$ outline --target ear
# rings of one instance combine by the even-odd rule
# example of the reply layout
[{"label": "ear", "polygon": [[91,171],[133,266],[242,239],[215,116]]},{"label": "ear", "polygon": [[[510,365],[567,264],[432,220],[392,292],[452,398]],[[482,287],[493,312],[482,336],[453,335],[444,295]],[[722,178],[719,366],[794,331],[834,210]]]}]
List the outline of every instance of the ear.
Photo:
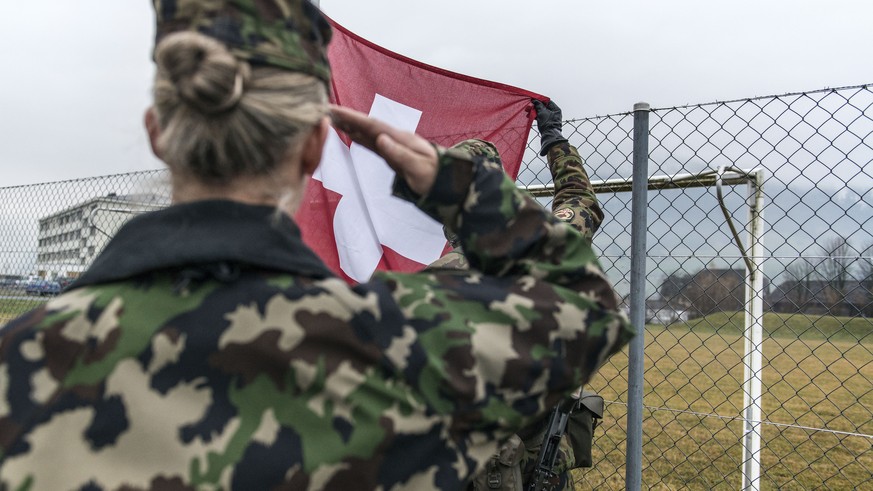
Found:
[{"label": "ear", "polygon": [[161,135],[161,131],[157,116],[153,107],[149,107],[146,111],[144,117],[144,121],[150,143],[151,149],[156,157],[162,160],[161,152],[158,145],[158,141]]},{"label": "ear", "polygon": [[307,136],[303,143],[301,166],[303,173],[308,176],[313,174],[319,165],[330,126],[329,118],[326,116],[316,125],[315,125]]}]

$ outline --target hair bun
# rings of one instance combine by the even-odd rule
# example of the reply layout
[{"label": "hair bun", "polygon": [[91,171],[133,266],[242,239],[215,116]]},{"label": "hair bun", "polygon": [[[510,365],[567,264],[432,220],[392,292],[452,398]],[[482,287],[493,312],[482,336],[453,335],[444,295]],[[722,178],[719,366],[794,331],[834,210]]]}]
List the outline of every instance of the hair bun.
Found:
[{"label": "hair bun", "polygon": [[169,35],[161,41],[155,52],[155,59],[157,66],[173,84],[179,97],[191,107],[205,114],[213,115],[233,109],[241,100],[250,71],[248,63],[237,60],[226,48],[223,44],[207,36],[194,32],[180,32]]}]

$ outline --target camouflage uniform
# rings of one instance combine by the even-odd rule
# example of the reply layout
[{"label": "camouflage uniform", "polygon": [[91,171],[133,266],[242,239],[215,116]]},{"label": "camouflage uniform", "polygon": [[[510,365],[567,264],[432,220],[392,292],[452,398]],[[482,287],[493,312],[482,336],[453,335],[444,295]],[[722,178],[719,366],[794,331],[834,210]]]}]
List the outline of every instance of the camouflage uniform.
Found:
[{"label": "camouflage uniform", "polygon": [[555,189],[555,194],[552,205],[553,214],[561,220],[568,223],[579,232],[590,242],[603,220],[604,216],[584,167],[583,161],[575,147],[566,142],[562,142],[551,146],[548,150],[548,161]]},{"label": "camouflage uniform", "polygon": [[[555,217],[569,224],[582,234],[583,238],[590,244],[604,217],[584,166],[584,162],[576,148],[565,141],[549,145],[547,159],[555,191],[552,203],[552,212]],[[543,436],[543,421],[519,431],[519,436],[510,440],[496,456],[497,462],[490,462],[495,474],[504,469],[518,465],[523,469],[522,475],[515,478],[502,476],[503,481],[498,489],[513,489],[516,479],[526,481],[531,472],[539,451]],[[555,490],[572,489],[572,481],[569,475],[569,470],[579,465],[568,435],[564,434],[554,470],[559,475],[560,481],[552,483]],[[454,248],[430,265],[427,269],[468,269],[469,265],[462,248],[456,246],[454,233],[447,230],[445,235]],[[469,140],[454,146],[475,154],[498,158],[496,149],[489,142]],[[492,469],[486,469],[486,475],[481,475],[470,489],[489,488],[481,483],[488,483],[487,473]]]},{"label": "camouflage uniform", "polygon": [[[590,244],[604,217],[584,166],[583,160],[575,147],[566,142],[559,142],[549,147],[547,157],[555,191],[552,204],[553,216],[569,224],[580,233]],[[559,475],[560,481],[553,484],[553,490],[571,490],[574,486],[568,470],[582,465],[580,459],[575,455],[569,434],[565,434],[561,441],[554,471]],[[525,477],[530,472],[540,449],[539,445],[530,445],[530,441],[542,443],[542,435],[540,431],[533,438],[525,439],[525,453],[522,463]]]},{"label": "camouflage uniform", "polygon": [[[555,190],[552,206],[553,214],[560,220],[568,223],[590,241],[602,222],[604,216],[584,167],[584,162],[575,147],[565,141],[552,145],[548,150],[547,159]],[[467,269],[469,265],[461,248],[456,247],[431,264],[428,268]],[[470,140],[455,146],[461,149],[477,154],[491,154],[496,156],[496,150],[483,149],[488,142]],[[454,233],[446,230],[447,238],[452,243]]]},{"label": "camouflage uniform", "polygon": [[0,490],[108,489],[460,489],[509,436],[541,416],[589,377],[633,336],[586,237],[561,223],[505,177],[497,160],[441,150],[436,181],[427,196],[417,196],[400,180],[394,191],[457,232],[473,270],[377,274],[370,282],[353,287],[334,277],[302,242],[294,222],[270,208],[217,200],[176,205],[129,221],[72,289],[0,329]]}]

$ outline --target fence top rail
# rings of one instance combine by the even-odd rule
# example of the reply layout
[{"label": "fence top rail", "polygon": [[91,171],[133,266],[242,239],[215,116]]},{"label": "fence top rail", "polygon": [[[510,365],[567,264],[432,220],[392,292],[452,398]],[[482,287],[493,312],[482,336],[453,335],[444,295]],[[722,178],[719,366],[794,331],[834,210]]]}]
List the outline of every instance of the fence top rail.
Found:
[{"label": "fence top rail", "polygon": [[[662,107],[649,109],[650,112],[666,112],[674,110],[706,107],[707,106],[722,105],[745,102],[769,99],[776,99],[831,92],[837,92],[851,90],[859,90],[872,88],[873,83],[862,84],[834,87],[805,91],[790,92],[786,93],[742,98],[727,100]],[[625,111],[627,112],[612,113],[604,115],[597,115],[589,117],[568,119],[563,122],[567,123],[576,123],[593,120],[626,117],[634,114],[634,111]]]},{"label": "fence top rail", "polygon": [[856,89],[868,89],[872,84],[863,84],[820,89],[808,91],[791,92],[787,93],[762,96],[751,97],[720,101],[716,101],[710,102],[658,108],[652,108],[650,112],[662,112],[680,109],[698,108],[706,106],[721,105],[736,103],[770,99],[775,99],[808,95],[831,92],[837,92]]},{"label": "fence top rail", "polygon": [[[648,190],[677,189],[684,188],[707,187],[715,186],[718,180],[718,172],[714,170],[709,170],[696,174],[685,173],[670,175],[663,175],[651,176],[648,181]],[[591,183],[596,193],[611,193],[628,192],[632,190],[632,179],[612,179],[603,181],[592,181]],[[742,185],[754,180],[759,168],[749,170],[728,170],[722,174],[721,181],[723,185]],[[532,185],[521,188],[535,197],[551,197],[554,193],[554,184]]]},{"label": "fence top rail", "polygon": [[115,174],[108,174],[96,176],[83,177],[36,183],[23,184],[8,186],[0,186],[0,191],[21,190],[49,185],[57,185],[73,183],[82,183],[94,181],[98,181],[108,179],[118,179],[124,177],[154,174],[159,174],[168,172],[166,168],[162,169],[149,169],[137,171],[133,171]]}]

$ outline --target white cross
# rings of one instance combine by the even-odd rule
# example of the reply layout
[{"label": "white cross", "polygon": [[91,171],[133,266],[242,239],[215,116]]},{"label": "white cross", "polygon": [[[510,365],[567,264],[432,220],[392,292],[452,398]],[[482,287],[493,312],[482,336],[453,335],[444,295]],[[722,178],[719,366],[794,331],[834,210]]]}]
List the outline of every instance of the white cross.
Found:
[{"label": "white cross", "polygon": [[[380,156],[355,143],[347,147],[331,126],[321,162],[312,178],[321,181],[325,188],[342,195],[335,214],[333,226],[341,269],[351,278],[359,282],[367,281],[375,270],[382,256],[382,244],[398,253],[421,264],[428,264],[440,257],[446,242],[440,224],[419,210],[412,204],[391,195],[391,187],[395,173]],[[421,111],[376,94],[369,116],[387,123],[399,129],[414,132],[421,117]]]}]

